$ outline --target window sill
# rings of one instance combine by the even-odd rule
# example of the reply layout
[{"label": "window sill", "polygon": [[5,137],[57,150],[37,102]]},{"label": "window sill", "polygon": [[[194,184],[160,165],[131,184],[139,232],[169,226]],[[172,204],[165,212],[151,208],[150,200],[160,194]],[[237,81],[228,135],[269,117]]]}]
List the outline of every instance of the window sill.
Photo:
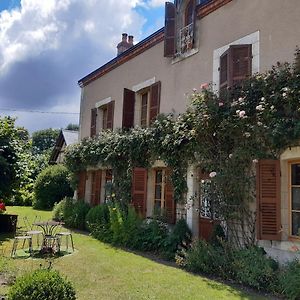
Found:
[{"label": "window sill", "polygon": [[179,62],[189,57],[194,55],[199,52],[199,49],[198,48],[194,48],[188,51],[183,54],[179,55],[179,56],[172,59],[172,64],[178,63]]}]

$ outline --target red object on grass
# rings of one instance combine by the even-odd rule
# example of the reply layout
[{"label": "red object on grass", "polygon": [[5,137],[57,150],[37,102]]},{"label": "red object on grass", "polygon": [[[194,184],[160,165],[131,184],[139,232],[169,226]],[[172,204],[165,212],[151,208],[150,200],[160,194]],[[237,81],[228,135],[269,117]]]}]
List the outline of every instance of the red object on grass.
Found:
[{"label": "red object on grass", "polygon": [[2,202],[0,202],[0,210],[5,211],[6,211],[6,208],[4,203]]}]

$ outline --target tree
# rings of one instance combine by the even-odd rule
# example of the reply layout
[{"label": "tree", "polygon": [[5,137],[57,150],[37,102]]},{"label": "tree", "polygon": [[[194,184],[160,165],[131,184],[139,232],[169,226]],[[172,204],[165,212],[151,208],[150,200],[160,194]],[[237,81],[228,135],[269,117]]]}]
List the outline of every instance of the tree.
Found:
[{"label": "tree", "polygon": [[60,130],[56,129],[49,128],[49,129],[40,130],[33,133],[32,136],[32,145],[33,153],[35,154],[39,153],[39,154],[54,147],[55,145],[56,140],[59,134]]},{"label": "tree", "polygon": [[0,198],[5,198],[11,196],[14,187],[17,186],[18,179],[17,172],[17,166],[18,154],[22,151],[20,151],[28,136],[28,132],[23,128],[15,128],[15,119],[9,117],[0,118]]},{"label": "tree", "polygon": [[79,125],[78,124],[74,124],[70,123],[70,125],[69,123],[65,129],[67,130],[78,131],[79,131]]}]

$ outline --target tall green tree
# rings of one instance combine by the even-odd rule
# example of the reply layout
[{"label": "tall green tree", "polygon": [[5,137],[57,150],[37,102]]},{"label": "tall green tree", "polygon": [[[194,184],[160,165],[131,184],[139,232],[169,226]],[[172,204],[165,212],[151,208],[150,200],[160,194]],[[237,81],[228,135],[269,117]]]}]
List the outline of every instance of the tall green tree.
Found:
[{"label": "tall green tree", "polygon": [[9,197],[12,195],[14,187],[18,186],[18,167],[17,163],[18,159],[18,153],[20,153],[23,146],[28,140],[29,135],[27,131],[23,128],[19,128],[15,127],[15,119],[10,117],[0,117],[0,198],[4,198]]},{"label": "tall green tree", "polygon": [[47,150],[51,150],[55,145],[55,143],[60,131],[59,129],[54,129],[50,128],[48,129],[40,130],[33,133],[32,136],[32,144],[33,154],[40,154]]}]

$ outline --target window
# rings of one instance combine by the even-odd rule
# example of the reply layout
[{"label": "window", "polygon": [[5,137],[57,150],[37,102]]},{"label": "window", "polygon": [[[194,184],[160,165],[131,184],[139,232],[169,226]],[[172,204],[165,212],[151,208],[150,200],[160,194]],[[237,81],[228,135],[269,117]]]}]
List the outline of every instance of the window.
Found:
[{"label": "window", "polygon": [[97,111],[98,131],[110,129],[111,131],[113,128],[114,109],[114,101],[112,101],[108,103],[108,104],[100,106]]},{"label": "window", "polygon": [[142,94],[141,99],[141,122],[140,122],[142,127],[146,127],[149,123],[149,112],[148,103],[149,105],[148,96],[148,92],[146,92]]},{"label": "window", "polygon": [[220,60],[219,74],[220,80],[220,91],[226,90],[226,89],[235,85],[240,85],[242,81],[248,77],[252,74],[252,44],[247,44],[245,45],[234,45],[230,46],[228,50],[221,55]]},{"label": "window", "polygon": [[107,106],[105,106],[101,109],[102,111],[102,129],[105,130],[107,129],[107,113],[108,109],[107,111]]},{"label": "window", "polygon": [[290,174],[291,178],[290,179],[291,184],[290,191],[290,219],[291,217],[290,226],[291,230],[290,231],[292,236],[299,236],[300,234],[300,163],[293,163],[292,165],[291,163]]},{"label": "window", "polygon": [[173,195],[173,188],[171,182],[171,173],[169,169],[164,168],[160,169],[155,169],[155,175],[154,173],[155,178],[154,189],[154,213],[160,215],[165,218],[168,223],[175,223],[176,216],[175,213],[175,208],[176,208]]},{"label": "window", "polygon": [[112,200],[112,186],[113,178],[112,171],[111,169],[107,169],[105,172],[105,184],[104,189],[105,187],[104,196],[104,202],[107,203]]},{"label": "window", "polygon": [[194,11],[194,1],[192,0],[190,0],[186,7],[185,12],[185,26],[189,25],[193,23]]}]

